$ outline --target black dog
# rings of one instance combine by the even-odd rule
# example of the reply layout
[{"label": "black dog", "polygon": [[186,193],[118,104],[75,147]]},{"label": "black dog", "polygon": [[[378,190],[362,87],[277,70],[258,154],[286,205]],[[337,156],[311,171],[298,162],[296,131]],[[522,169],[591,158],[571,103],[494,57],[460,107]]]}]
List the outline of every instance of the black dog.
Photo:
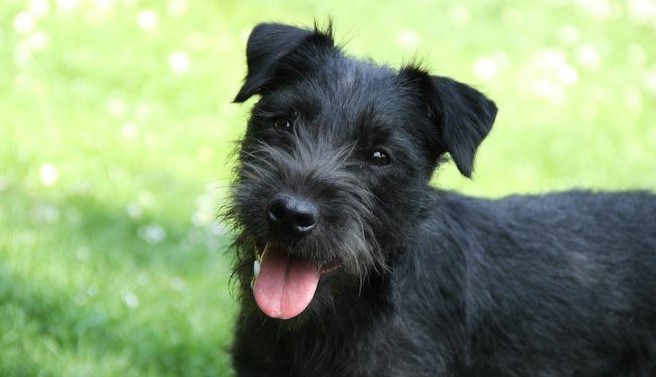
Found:
[{"label": "black dog", "polygon": [[645,192],[597,193],[578,191],[539,196],[514,196],[499,200],[474,199],[428,186],[435,167],[449,154],[464,176],[471,176],[475,152],[490,130],[497,112],[495,104],[475,89],[446,77],[432,76],[414,64],[397,70],[347,56],[333,42],[332,31],[310,30],[276,24],[260,24],[252,31],[247,48],[248,74],[235,102],[243,102],[255,94],[262,96],[255,105],[241,146],[231,202],[226,214],[238,227],[236,276],[241,289],[241,306],[232,353],[236,374],[241,377],[434,376],[600,377],[605,376],[656,376],[656,196]]}]

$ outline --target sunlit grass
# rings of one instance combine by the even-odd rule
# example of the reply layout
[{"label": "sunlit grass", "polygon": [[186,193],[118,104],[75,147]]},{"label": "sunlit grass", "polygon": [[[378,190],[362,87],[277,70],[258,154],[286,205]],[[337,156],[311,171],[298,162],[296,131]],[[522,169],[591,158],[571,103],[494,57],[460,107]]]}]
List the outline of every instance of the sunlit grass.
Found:
[{"label": "sunlit grass", "polygon": [[229,288],[230,257],[225,225],[214,221],[230,176],[231,152],[243,129],[248,107],[230,104],[244,74],[244,42],[250,27],[260,20],[275,20],[307,25],[333,17],[338,38],[349,53],[367,56],[394,66],[417,59],[434,71],[473,84],[493,98],[501,109],[495,129],[480,150],[474,181],[463,180],[450,165],[437,175],[435,184],[485,196],[583,186],[597,188],[656,188],[656,26],[656,2],[649,0],[622,2],[603,1],[503,2],[472,0],[464,2],[394,1],[360,2],[244,1],[8,0],[0,9],[0,249],[0,376],[229,376],[228,347],[236,307]]}]

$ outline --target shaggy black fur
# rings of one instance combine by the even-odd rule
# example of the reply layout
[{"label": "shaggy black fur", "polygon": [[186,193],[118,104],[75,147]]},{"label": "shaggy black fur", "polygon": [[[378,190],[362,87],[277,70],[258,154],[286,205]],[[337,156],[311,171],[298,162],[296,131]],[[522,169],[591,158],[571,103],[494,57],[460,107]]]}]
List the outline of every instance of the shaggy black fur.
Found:
[{"label": "shaggy black fur", "polygon": [[[240,289],[241,308],[233,346],[234,369],[239,377],[384,377],[388,376],[551,377],[656,376],[656,196],[646,192],[598,193],[575,191],[538,196],[515,196],[497,200],[476,199],[433,188],[428,184],[434,170],[448,153],[464,176],[471,176],[475,152],[494,122],[497,107],[479,91],[445,77],[432,76],[416,65],[395,70],[347,56],[334,44],[331,30],[309,30],[278,24],[260,24],[252,31],[247,48],[248,75],[235,101],[242,102],[258,94],[241,148],[227,217],[235,223],[238,235],[235,273]],[[256,305],[252,285],[255,257],[270,247],[293,261],[300,261],[326,270],[308,307],[295,317],[284,320],[267,317]]]}]

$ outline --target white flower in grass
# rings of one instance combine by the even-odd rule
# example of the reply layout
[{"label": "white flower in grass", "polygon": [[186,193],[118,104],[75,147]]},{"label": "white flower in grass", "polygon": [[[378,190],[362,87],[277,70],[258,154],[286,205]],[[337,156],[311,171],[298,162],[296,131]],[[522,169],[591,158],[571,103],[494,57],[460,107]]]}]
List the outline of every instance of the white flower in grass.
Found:
[{"label": "white flower in grass", "polygon": [[207,226],[214,218],[213,214],[206,210],[198,209],[192,214],[191,219],[191,221],[194,226],[201,227]]},{"label": "white flower in grass", "polygon": [[189,57],[186,53],[182,52],[175,52],[170,54],[168,58],[168,63],[169,67],[174,74],[181,75],[186,74],[189,70],[191,66],[191,61]]},{"label": "white flower in grass", "polygon": [[564,44],[568,45],[572,45],[578,43],[580,39],[580,31],[575,26],[571,25],[564,25],[558,29],[558,34],[559,38]]},{"label": "white flower in grass", "polygon": [[183,292],[184,291],[186,287],[186,283],[185,282],[182,278],[178,276],[175,276],[170,279],[169,284],[170,288],[174,290],[179,292]]},{"label": "white flower in grass", "polygon": [[473,68],[474,74],[481,79],[486,80],[492,79],[497,75],[499,67],[493,58],[487,57],[480,57],[475,60]]},{"label": "white flower in grass", "polygon": [[600,64],[600,56],[598,51],[595,46],[589,44],[585,44],[577,49],[576,55],[578,63],[585,68],[594,69],[598,68]]},{"label": "white flower in grass", "polygon": [[42,18],[48,15],[50,8],[49,2],[45,0],[31,0],[29,3],[29,12],[36,18]]},{"label": "white flower in grass", "polygon": [[620,5],[615,3],[608,0],[575,0],[575,4],[581,9],[587,12],[592,17],[598,20],[607,20],[616,17],[621,13],[621,9]]},{"label": "white flower in grass", "polygon": [[411,29],[405,29],[400,31],[397,37],[397,41],[400,46],[407,49],[412,49],[416,48],[419,42],[419,37],[416,31]]},{"label": "white flower in grass", "polygon": [[137,125],[131,122],[126,122],[121,126],[121,130],[120,130],[122,137],[126,139],[127,140],[132,141],[136,139],[138,135],[139,131]]},{"label": "white flower in grass", "polygon": [[34,30],[35,24],[34,20],[33,15],[28,12],[20,12],[15,16],[13,25],[15,30],[20,33],[28,33]]},{"label": "white flower in grass", "polygon": [[49,163],[46,163],[39,168],[39,176],[41,183],[45,186],[52,186],[58,182],[59,176],[58,169],[53,165]]},{"label": "white flower in grass", "polygon": [[642,111],[643,105],[642,93],[639,87],[634,86],[630,86],[624,90],[624,99],[627,107],[637,113],[639,113]]},{"label": "white flower in grass", "polygon": [[646,73],[643,85],[644,85],[645,89],[653,95],[656,95],[656,65],[652,66],[651,70]]},{"label": "white flower in grass", "polygon": [[546,100],[552,103],[557,104],[563,103],[567,98],[566,87],[574,86],[578,81],[579,76],[577,70],[568,62],[567,57],[564,52],[552,49],[546,49],[537,52],[532,58],[530,63],[524,75],[530,92],[535,96]]},{"label": "white flower in grass", "polygon": [[159,17],[154,11],[150,10],[144,10],[139,12],[137,18],[137,22],[140,28],[145,31],[152,31],[158,27],[159,21]]},{"label": "white flower in grass", "polygon": [[47,203],[36,203],[32,209],[31,215],[33,220],[41,224],[50,224],[55,222],[59,220],[60,216],[60,210],[55,205]]},{"label": "white flower in grass", "polygon": [[645,23],[651,23],[656,22],[656,1],[652,0],[629,0],[628,3],[629,14],[631,18],[638,22]]},{"label": "white flower in grass", "polygon": [[29,47],[32,51],[40,51],[46,49],[49,43],[49,38],[47,34],[41,31],[40,31],[33,34],[27,39],[27,43]]},{"label": "white flower in grass", "polygon": [[551,80],[544,78],[535,81],[531,83],[531,91],[533,95],[539,98],[545,99],[554,104],[560,104],[564,102],[566,98],[566,93],[563,87],[557,83]]},{"label": "white flower in grass", "polygon": [[94,0],[94,4],[97,10],[98,10],[102,12],[107,12],[111,11],[114,7],[114,0]]},{"label": "white flower in grass", "polygon": [[214,211],[214,200],[212,196],[207,193],[205,193],[196,197],[195,203],[196,209],[191,217],[191,221],[195,226],[200,227],[204,227],[210,224],[214,219],[216,217]]},{"label": "white flower in grass", "polygon": [[127,204],[126,208],[126,212],[130,218],[134,219],[138,219],[142,217],[144,212],[144,210],[142,206],[137,202],[134,201]]},{"label": "white flower in grass", "polygon": [[473,73],[479,78],[483,80],[490,80],[495,78],[503,70],[507,69],[511,64],[509,56],[505,51],[498,50],[487,56],[482,56],[475,59],[473,66]]},{"label": "white flower in grass", "polygon": [[143,273],[139,273],[137,277],[137,284],[141,285],[139,286],[144,286],[149,284],[151,283],[151,279],[149,275],[147,273],[141,272]]},{"label": "white flower in grass", "polygon": [[70,12],[78,8],[79,4],[79,0],[57,0],[56,2],[58,10]]},{"label": "white flower in grass", "polygon": [[108,113],[112,116],[116,117],[120,117],[124,116],[127,112],[128,108],[127,104],[121,99],[116,97],[112,97],[107,100],[106,105],[105,105]]},{"label": "white flower in grass", "polygon": [[166,233],[165,229],[161,226],[153,223],[145,226],[141,226],[137,229],[137,233],[138,237],[150,244],[156,244],[160,243],[166,239]]},{"label": "white flower in grass", "polygon": [[210,224],[209,228],[208,228],[211,234],[221,237],[222,236],[226,236],[229,232],[229,227],[225,224],[224,223],[215,221]]},{"label": "white flower in grass", "polygon": [[139,306],[139,299],[137,295],[131,292],[126,292],[122,294],[122,299],[128,308],[133,309]]}]

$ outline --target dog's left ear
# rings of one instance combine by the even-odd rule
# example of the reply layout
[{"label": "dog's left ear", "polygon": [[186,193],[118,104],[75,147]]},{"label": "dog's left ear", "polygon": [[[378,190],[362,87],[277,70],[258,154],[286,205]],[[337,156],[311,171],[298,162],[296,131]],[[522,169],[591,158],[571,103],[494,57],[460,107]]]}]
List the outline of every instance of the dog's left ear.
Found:
[{"label": "dog's left ear", "polygon": [[[243,85],[233,102],[243,102],[255,94],[261,94],[263,88],[274,80],[277,71],[282,65],[286,57],[302,47],[329,47],[334,45],[332,34],[332,28],[330,24],[327,31],[320,31],[316,25],[314,30],[306,29],[288,25],[273,23],[262,23],[255,26],[249,37],[246,50],[247,64],[248,71]],[[313,55],[315,51],[310,51],[305,55]],[[294,71],[296,67],[288,67],[290,71]]]},{"label": "dog's left ear", "polygon": [[448,152],[462,175],[470,178],[473,170],[474,158],[478,147],[491,130],[497,113],[497,107],[493,102],[480,92],[469,86],[446,77],[436,76],[431,76],[421,69],[414,67],[406,67],[400,71],[400,77],[414,85],[420,84],[422,99],[426,105],[429,116],[439,128],[439,140],[441,152]]}]

